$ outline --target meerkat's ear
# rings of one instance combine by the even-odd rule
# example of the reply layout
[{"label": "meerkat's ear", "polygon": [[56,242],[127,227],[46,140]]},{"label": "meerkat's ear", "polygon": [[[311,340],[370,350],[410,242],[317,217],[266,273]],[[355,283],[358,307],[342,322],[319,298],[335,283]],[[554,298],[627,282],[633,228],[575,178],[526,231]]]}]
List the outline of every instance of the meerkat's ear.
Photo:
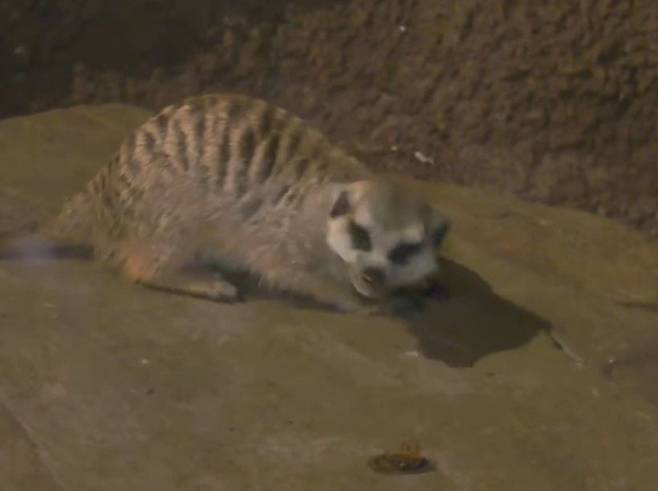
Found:
[{"label": "meerkat's ear", "polygon": [[349,196],[349,192],[346,186],[337,186],[333,191],[333,202],[330,213],[330,218],[336,218],[344,215],[350,212],[352,207],[350,201]]},{"label": "meerkat's ear", "polygon": [[427,203],[423,208],[423,213],[427,235],[432,247],[437,248],[440,246],[451,227],[451,221],[440,211],[435,207]]},{"label": "meerkat's ear", "polygon": [[451,223],[448,219],[444,218],[434,228],[431,233],[431,240],[434,247],[437,248],[441,245],[445,237],[449,231],[451,227]]}]

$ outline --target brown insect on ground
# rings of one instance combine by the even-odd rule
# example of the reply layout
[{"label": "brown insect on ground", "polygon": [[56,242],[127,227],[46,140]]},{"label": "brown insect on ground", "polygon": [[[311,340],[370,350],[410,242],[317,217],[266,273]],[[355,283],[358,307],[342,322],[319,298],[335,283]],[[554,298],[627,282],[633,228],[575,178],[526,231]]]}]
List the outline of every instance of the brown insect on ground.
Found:
[{"label": "brown insect on ground", "polygon": [[371,469],[377,472],[385,474],[414,474],[427,472],[435,469],[434,464],[427,458],[421,455],[419,445],[414,443],[404,442],[399,452],[386,453],[380,454],[370,459],[368,463]]}]

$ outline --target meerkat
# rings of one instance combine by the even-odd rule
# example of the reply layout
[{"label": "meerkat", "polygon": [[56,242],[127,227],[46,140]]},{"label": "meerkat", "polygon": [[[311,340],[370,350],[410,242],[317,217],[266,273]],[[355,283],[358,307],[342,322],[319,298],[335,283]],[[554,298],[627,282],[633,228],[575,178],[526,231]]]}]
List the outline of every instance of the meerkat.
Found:
[{"label": "meerkat", "polygon": [[241,292],[220,273],[209,268],[202,274],[187,267],[197,261],[211,261],[254,274],[271,287],[309,296],[346,312],[376,312],[382,301],[397,292],[427,285],[438,273],[437,251],[449,228],[449,221],[440,211],[389,179],[379,177],[358,160],[330,142],[322,133],[288,111],[259,99],[237,94],[209,94],[188,98],[159,112],[127,136],[111,159],[84,188],[65,203],[61,213],[38,229],[38,236],[53,244],[90,245],[96,261],[117,270],[131,281],[149,287],[224,302],[238,301]]}]

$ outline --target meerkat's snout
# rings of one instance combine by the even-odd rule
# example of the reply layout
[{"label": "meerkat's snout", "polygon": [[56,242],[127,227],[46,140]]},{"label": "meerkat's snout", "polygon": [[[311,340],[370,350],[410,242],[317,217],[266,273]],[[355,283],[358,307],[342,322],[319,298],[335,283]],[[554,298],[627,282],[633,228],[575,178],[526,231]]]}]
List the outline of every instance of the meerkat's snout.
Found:
[{"label": "meerkat's snout", "polygon": [[363,296],[372,299],[376,299],[382,297],[389,289],[387,283],[387,275],[384,269],[375,267],[367,267],[363,269],[354,269],[351,275],[351,281],[355,289]]}]

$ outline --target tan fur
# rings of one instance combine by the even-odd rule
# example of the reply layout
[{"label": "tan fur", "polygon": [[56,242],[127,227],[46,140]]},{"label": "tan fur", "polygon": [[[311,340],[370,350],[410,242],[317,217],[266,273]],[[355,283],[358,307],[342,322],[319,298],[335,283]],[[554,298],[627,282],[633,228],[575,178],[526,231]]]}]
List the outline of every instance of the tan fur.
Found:
[{"label": "tan fur", "polygon": [[[372,310],[372,305],[364,300],[363,288],[357,288],[362,274],[357,265],[346,263],[335,246],[350,248],[347,239],[332,240],[330,234],[345,233],[345,225],[332,226],[330,222],[361,219],[380,243],[393,248],[395,241],[416,227],[417,239],[425,241],[431,225],[430,208],[389,183],[380,182],[363,164],[330,143],[322,134],[288,112],[260,100],[238,95],[207,95],[188,99],[165,109],[128,135],[111,161],[91,180],[86,189],[66,203],[61,214],[41,230],[50,240],[92,243],[96,259],[121,271],[128,279],[150,286],[221,300],[235,300],[238,290],[219,275],[198,279],[185,274],[184,267],[200,256],[255,273],[271,286],[303,293],[346,310]],[[349,212],[329,219],[340,196],[349,201]],[[418,282],[435,269],[430,263],[413,278]]]}]

